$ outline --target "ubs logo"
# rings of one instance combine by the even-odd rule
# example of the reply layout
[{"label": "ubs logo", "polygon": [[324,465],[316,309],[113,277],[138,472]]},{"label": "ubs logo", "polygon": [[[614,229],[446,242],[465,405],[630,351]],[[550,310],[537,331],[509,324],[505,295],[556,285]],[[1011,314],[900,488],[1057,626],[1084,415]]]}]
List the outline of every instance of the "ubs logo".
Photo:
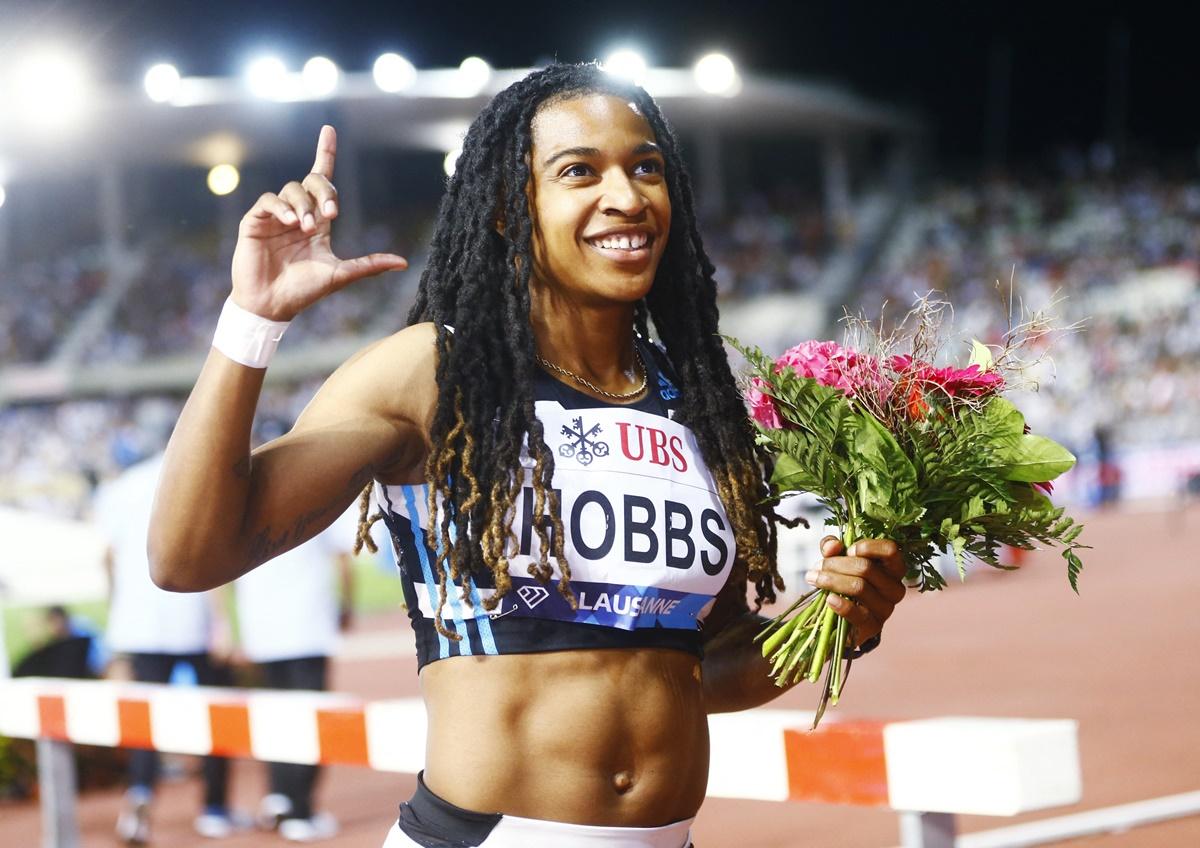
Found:
[{"label": "ubs logo", "polygon": [[549,597],[549,592],[545,587],[525,585],[518,588],[517,591],[519,596],[529,609],[533,609]]},{"label": "ubs logo", "polygon": [[609,445],[594,438],[603,431],[598,423],[585,432],[581,417],[575,417],[571,428],[563,424],[561,431],[562,435],[567,436],[569,441],[559,446],[558,451],[559,455],[565,458],[575,457],[581,465],[589,465],[595,457],[605,458],[609,453]]},{"label": "ubs logo", "polygon": [[634,425],[624,422],[619,422],[620,440],[622,453],[630,460],[635,462],[644,461],[663,466],[670,466],[680,472],[687,472],[688,466],[683,440],[677,435],[668,436],[663,430],[638,424]]}]

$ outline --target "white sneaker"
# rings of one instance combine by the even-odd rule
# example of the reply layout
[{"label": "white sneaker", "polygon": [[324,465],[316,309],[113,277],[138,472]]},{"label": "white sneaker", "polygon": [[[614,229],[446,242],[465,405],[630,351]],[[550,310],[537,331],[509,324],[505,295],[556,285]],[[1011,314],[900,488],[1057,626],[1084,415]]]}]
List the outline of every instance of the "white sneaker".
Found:
[{"label": "white sneaker", "polygon": [[283,819],[291,812],[293,805],[288,797],[280,793],[271,793],[261,798],[256,815],[256,825],[263,830],[275,830]]},{"label": "white sneaker", "polygon": [[313,842],[330,838],[337,834],[339,827],[336,818],[328,813],[319,813],[307,819],[295,818],[285,818],[280,822],[278,830],[280,836],[286,840],[294,842]]},{"label": "white sneaker", "polygon": [[229,837],[236,833],[248,830],[253,827],[253,820],[245,814],[238,811],[207,811],[195,818],[193,823],[195,831],[203,837],[216,839]]},{"label": "white sneaker", "polygon": [[116,834],[119,839],[129,845],[144,845],[148,843],[150,831],[149,822],[149,795],[144,793],[127,792],[125,807],[119,815],[115,828]]}]

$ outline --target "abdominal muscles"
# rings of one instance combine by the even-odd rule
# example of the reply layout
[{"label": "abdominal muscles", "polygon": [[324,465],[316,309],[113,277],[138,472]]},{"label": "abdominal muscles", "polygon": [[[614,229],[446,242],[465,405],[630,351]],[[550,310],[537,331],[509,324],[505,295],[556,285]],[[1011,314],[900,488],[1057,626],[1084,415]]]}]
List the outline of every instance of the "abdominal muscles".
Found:
[{"label": "abdominal muscles", "polygon": [[456,657],[435,662],[422,669],[421,681],[430,718],[425,779],[431,790],[452,803],[469,810],[592,825],[654,827],[694,816],[700,805],[707,784],[708,738],[697,657],[684,652],[662,649],[610,649],[480,657]]}]

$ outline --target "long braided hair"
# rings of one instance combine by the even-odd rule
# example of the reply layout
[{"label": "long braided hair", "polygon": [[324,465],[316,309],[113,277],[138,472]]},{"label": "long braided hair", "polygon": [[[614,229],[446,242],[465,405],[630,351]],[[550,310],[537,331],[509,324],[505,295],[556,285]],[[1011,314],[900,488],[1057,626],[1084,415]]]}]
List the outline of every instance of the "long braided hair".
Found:
[{"label": "long braided hair", "polygon": [[[450,582],[460,583],[463,600],[470,602],[464,573],[492,574],[496,592],[483,603],[491,611],[510,588],[509,556],[518,548],[512,526],[517,499],[526,482],[518,461],[525,437],[532,462],[533,526],[540,542],[540,556],[527,570],[545,585],[552,579],[551,555],[559,567],[558,591],[575,608],[557,495],[551,484],[555,463],[534,408],[535,345],[530,320],[531,239],[534,227],[527,190],[531,175],[531,123],[540,109],[555,102],[595,93],[617,95],[635,104],[652,129],[664,158],[672,213],[670,233],[651,291],[635,308],[635,328],[645,337],[651,320],[678,378],[682,405],[675,419],[692,430],[731,522],[738,551],[759,604],[772,602],[783,584],[775,566],[776,516],[760,504],[766,495],[762,462],[718,330],[714,268],[704,252],[694,214],[692,192],[674,134],[645,90],[613,78],[594,64],[555,64],[530,74],[499,93],[472,123],[441,202],[429,258],[407,323],[432,322],[436,328],[438,397],[425,473],[429,485],[427,542],[436,555],[440,605],[433,622],[440,634],[457,639],[440,621]],[[365,537],[368,488],[364,495],[359,539]]]}]

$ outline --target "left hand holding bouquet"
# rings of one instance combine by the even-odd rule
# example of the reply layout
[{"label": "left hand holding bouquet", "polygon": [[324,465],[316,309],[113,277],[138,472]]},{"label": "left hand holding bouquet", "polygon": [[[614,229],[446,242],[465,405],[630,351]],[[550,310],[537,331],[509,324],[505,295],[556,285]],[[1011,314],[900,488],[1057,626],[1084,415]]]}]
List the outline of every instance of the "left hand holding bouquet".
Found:
[{"label": "left hand holding bouquet", "polygon": [[830,590],[828,603],[833,612],[843,618],[849,626],[847,645],[858,650],[879,636],[885,623],[907,591],[903,581],[907,568],[898,546],[891,540],[869,539],[858,540],[847,552],[842,541],[831,535],[821,540],[822,567],[805,574],[806,581],[817,589]]}]

